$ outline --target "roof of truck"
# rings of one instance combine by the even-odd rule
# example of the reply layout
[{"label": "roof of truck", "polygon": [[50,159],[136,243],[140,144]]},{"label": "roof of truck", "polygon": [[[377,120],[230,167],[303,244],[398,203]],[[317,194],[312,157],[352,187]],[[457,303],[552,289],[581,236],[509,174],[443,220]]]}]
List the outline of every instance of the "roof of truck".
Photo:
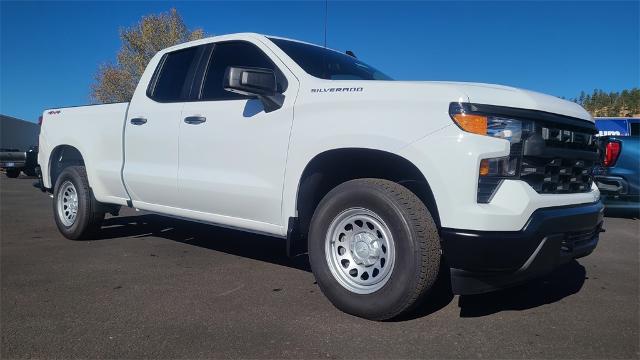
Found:
[{"label": "roof of truck", "polygon": [[229,40],[266,39],[272,38],[285,40],[300,43],[318,47],[337,52],[337,53],[344,54],[337,50],[326,47],[320,45],[298,40],[285,37],[249,32],[243,32],[241,33],[235,33],[212,36],[179,44],[160,50],[163,52],[167,52],[187,47],[205,44],[213,42]]}]

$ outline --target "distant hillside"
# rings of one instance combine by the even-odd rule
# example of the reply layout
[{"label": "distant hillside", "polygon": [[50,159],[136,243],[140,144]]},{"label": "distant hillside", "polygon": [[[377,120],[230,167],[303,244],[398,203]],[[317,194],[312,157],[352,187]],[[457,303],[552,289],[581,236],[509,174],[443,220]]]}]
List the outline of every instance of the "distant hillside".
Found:
[{"label": "distant hillside", "polygon": [[595,117],[628,117],[633,116],[640,117],[640,88],[634,88],[632,89],[623,90],[620,92],[613,92],[607,93],[598,89],[594,90],[591,94],[587,94],[583,91],[577,99],[571,99],[581,105]]}]

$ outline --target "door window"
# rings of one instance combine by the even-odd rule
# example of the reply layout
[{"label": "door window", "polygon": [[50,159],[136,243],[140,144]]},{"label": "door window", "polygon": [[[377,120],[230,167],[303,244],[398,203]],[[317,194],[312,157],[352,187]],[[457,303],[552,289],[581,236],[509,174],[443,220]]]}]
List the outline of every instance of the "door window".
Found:
[{"label": "door window", "polygon": [[155,83],[150,92],[149,96],[154,100],[166,102],[185,100],[188,95],[187,89],[191,81],[189,75],[193,72],[194,62],[199,47],[191,47],[166,54],[160,63],[156,74]]},{"label": "door window", "polygon": [[201,92],[201,100],[225,100],[246,99],[251,97],[224,90],[223,83],[226,70],[229,66],[266,68],[272,70],[276,73],[278,89],[279,92],[283,92],[286,88],[286,80],[284,76],[266,54],[265,54],[257,47],[251,43],[235,41],[237,42],[224,42],[215,44],[211,58],[206,71]]}]

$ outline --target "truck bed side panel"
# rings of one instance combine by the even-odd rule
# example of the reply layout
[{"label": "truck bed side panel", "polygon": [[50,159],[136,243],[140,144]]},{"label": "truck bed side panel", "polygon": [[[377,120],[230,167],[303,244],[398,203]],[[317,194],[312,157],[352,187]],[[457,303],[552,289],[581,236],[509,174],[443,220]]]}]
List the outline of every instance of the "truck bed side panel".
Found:
[{"label": "truck bed side panel", "polygon": [[128,103],[113,104],[54,109],[45,111],[43,115],[43,123],[40,136],[40,149],[38,161],[43,173],[44,186],[52,189],[53,185],[50,177],[51,171],[51,163],[58,160],[50,158],[56,147],[66,145],[75,147],[83,157],[90,185],[97,200],[102,202],[125,205],[128,198],[121,177],[121,170],[123,162],[123,126]]}]

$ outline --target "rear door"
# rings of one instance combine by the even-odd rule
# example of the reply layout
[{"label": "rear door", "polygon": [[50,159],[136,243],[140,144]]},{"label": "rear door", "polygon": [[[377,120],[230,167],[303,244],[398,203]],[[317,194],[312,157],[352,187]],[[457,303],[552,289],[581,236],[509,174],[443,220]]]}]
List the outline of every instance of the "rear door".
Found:
[{"label": "rear door", "polygon": [[[293,106],[299,83],[276,58],[267,55],[270,50],[263,45],[242,41],[229,41],[214,44],[203,71],[201,87],[197,89],[199,101],[186,102],[179,128],[180,133],[178,182],[180,197],[180,207],[207,214],[206,220],[263,231],[271,225],[282,225],[281,209],[283,181],[290,133],[293,117]],[[266,113],[260,100],[224,90],[223,79],[225,71],[229,66],[253,67],[273,69],[277,75],[279,90],[286,96],[282,108]],[[200,119],[196,123],[189,119]]]},{"label": "rear door", "polygon": [[157,68],[145,94],[136,94],[131,103],[125,125],[125,157],[123,173],[125,184],[135,207],[148,208],[148,204],[160,205],[173,207],[177,205],[177,180],[179,131],[184,103],[190,97],[190,89],[199,60],[204,50],[203,46],[182,49],[165,54]]}]

